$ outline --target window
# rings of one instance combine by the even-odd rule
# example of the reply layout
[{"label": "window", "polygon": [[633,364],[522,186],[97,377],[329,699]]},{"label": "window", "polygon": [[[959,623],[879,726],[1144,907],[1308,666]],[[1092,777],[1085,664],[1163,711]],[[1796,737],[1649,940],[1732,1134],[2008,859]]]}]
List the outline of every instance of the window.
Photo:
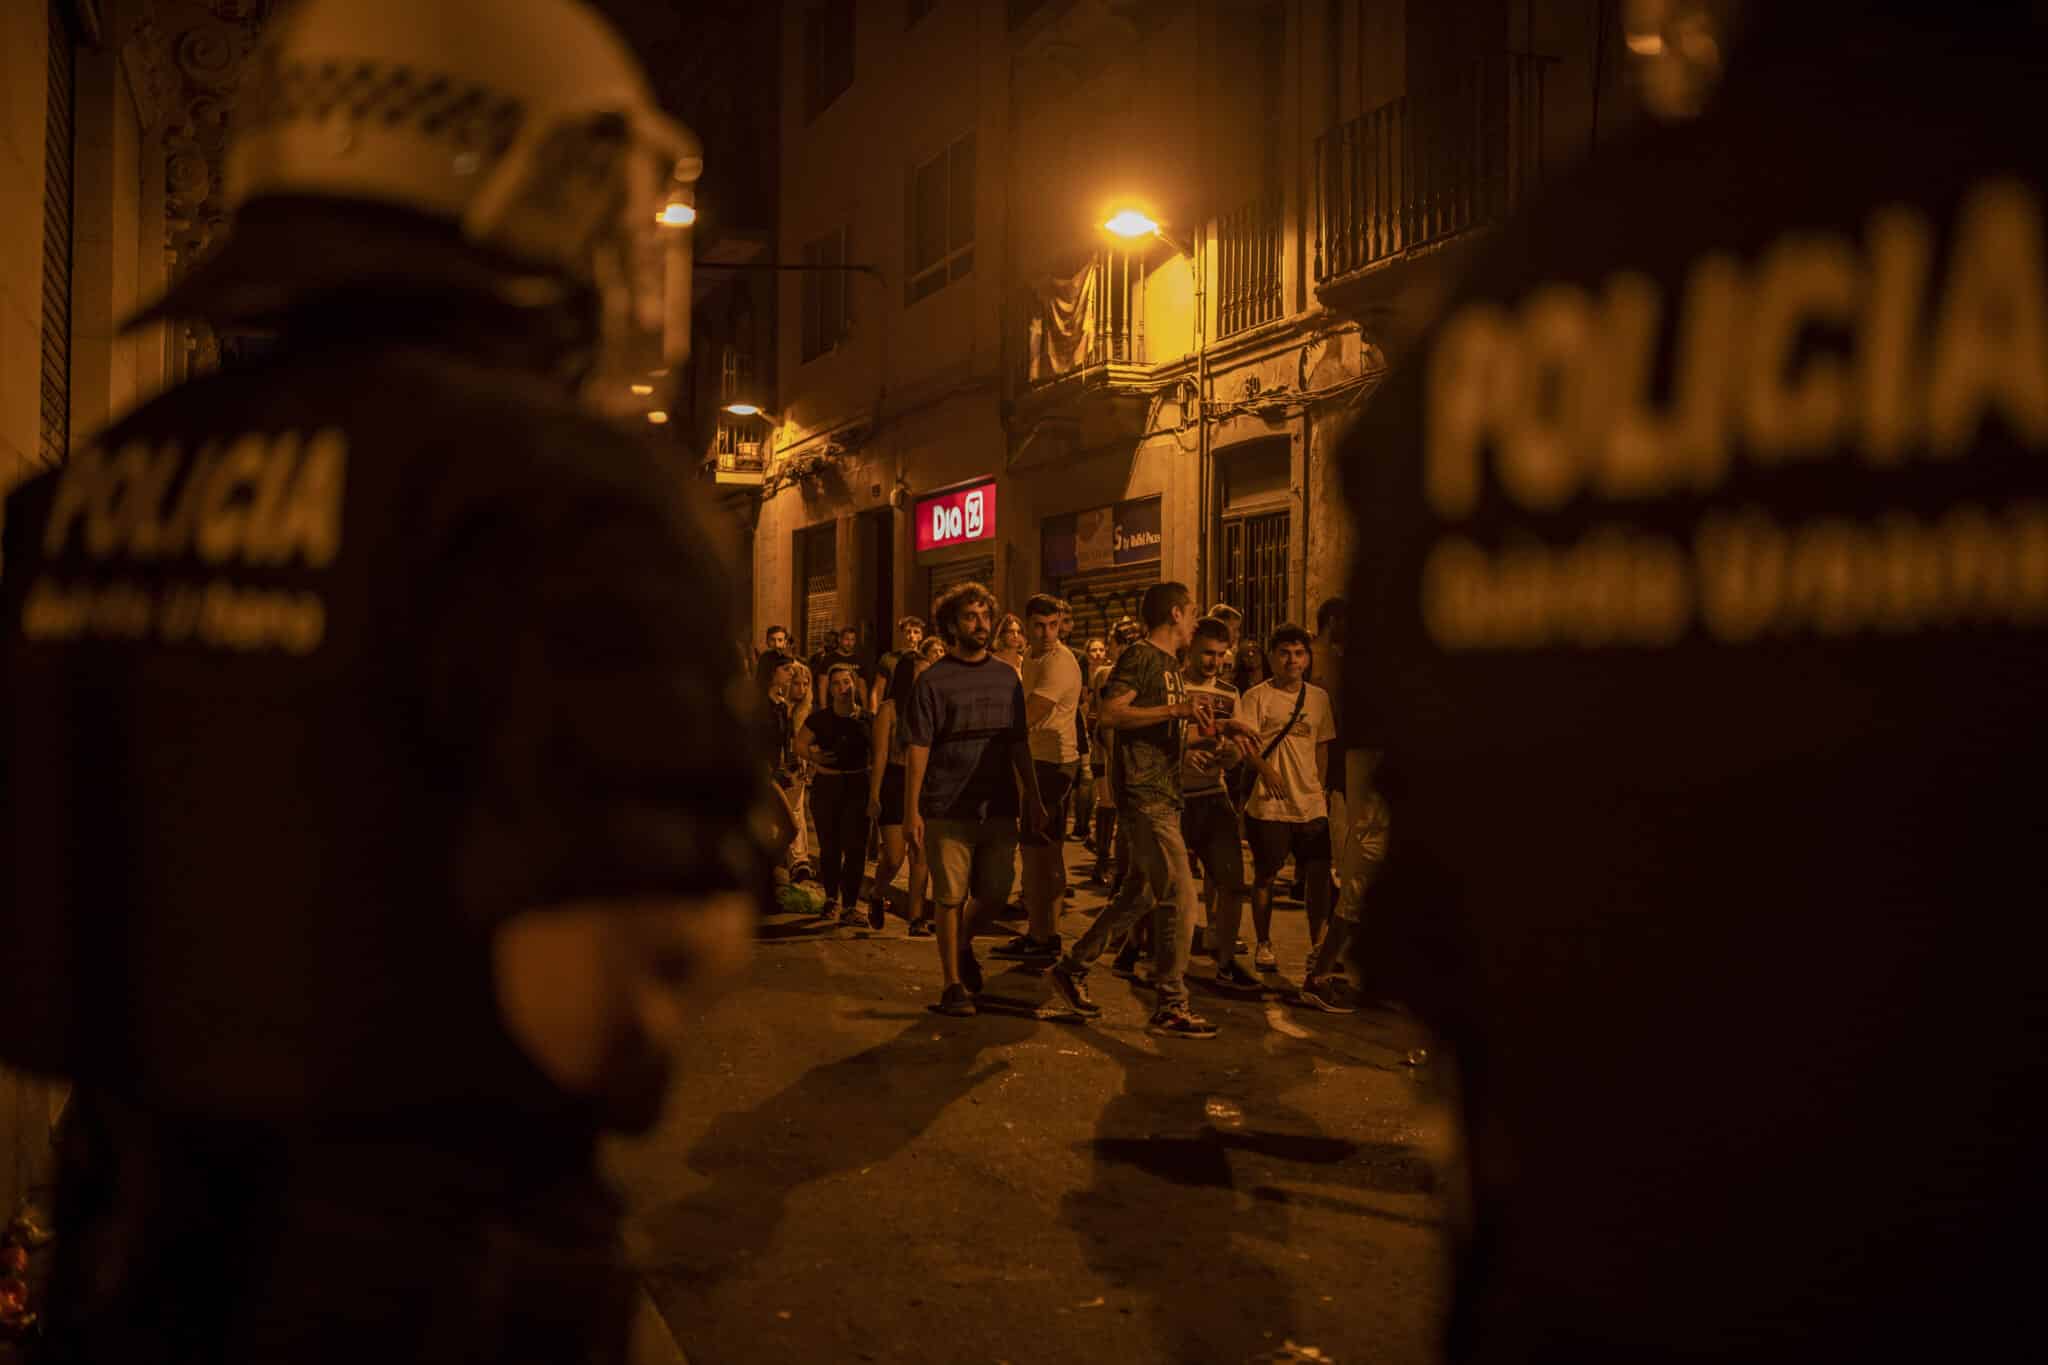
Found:
[{"label": "window", "polygon": [[855,12],[854,0],[817,0],[805,14],[804,37],[805,121],[814,120],[851,86],[854,72]]},{"label": "window", "polygon": [[801,361],[807,362],[831,351],[846,336],[849,320],[848,295],[850,273],[841,267],[846,265],[846,229],[840,228],[804,245],[802,264],[809,268],[802,273]]},{"label": "window", "polygon": [[1243,612],[1243,639],[1263,641],[1269,633],[1286,619],[1288,596],[1288,566],[1290,514],[1283,510],[1269,513],[1225,517],[1222,522],[1222,593],[1224,600]]},{"label": "window", "polygon": [[906,215],[906,304],[914,303],[972,272],[973,260],[975,169],[975,137],[971,132],[911,174],[907,190]]},{"label": "window", "polygon": [[937,0],[907,0],[906,17],[906,28],[914,26],[936,7]]}]

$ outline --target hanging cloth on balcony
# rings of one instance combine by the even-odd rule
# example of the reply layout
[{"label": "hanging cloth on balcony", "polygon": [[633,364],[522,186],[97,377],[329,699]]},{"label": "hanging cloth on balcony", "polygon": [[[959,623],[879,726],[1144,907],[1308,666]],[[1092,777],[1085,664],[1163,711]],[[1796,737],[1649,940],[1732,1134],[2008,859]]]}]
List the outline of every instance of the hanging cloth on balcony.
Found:
[{"label": "hanging cloth on balcony", "polygon": [[1079,272],[1067,277],[1047,276],[1035,283],[1029,325],[1028,381],[1035,384],[1072,372],[1087,364],[1091,340],[1095,336],[1099,291],[1099,263],[1091,259]]}]

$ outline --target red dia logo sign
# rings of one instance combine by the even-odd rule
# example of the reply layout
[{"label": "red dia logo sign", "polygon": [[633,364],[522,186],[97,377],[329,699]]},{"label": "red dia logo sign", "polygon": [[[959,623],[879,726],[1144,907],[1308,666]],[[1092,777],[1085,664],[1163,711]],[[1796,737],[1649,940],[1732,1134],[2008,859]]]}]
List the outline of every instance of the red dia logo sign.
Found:
[{"label": "red dia logo sign", "polygon": [[996,483],[991,481],[935,495],[916,502],[914,511],[918,551],[944,548],[994,538],[996,529]]}]

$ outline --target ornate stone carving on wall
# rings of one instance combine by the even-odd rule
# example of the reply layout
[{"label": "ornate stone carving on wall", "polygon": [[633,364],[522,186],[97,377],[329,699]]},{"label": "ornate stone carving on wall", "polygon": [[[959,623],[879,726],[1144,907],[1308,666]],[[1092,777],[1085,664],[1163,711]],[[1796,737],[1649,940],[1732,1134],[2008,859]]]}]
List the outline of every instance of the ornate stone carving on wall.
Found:
[{"label": "ornate stone carving on wall", "polygon": [[[225,224],[224,165],[227,137],[247,60],[279,0],[143,0],[123,47],[123,63],[145,133],[160,136],[164,179],[164,247],[169,277],[176,278],[214,242]],[[222,343],[204,327],[185,328],[192,369],[203,370],[217,366]]]}]

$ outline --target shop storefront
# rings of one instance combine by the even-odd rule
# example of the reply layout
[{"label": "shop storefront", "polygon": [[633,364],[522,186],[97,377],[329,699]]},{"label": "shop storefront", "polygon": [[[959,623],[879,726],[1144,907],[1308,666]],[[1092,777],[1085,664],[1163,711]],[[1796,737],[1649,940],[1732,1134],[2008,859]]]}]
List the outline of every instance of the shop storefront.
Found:
[{"label": "shop storefront", "polygon": [[1075,618],[1072,640],[1080,643],[1098,636],[1106,638],[1113,623],[1122,615],[1137,618],[1143,593],[1161,578],[1162,517],[1161,498],[1156,495],[1044,519],[1041,525],[1041,560],[1044,589],[1068,600]]},{"label": "shop storefront", "polygon": [[917,569],[925,584],[924,612],[928,615],[939,597],[962,582],[977,581],[994,590],[997,535],[997,482],[992,478],[984,478],[917,498],[913,505]]}]

